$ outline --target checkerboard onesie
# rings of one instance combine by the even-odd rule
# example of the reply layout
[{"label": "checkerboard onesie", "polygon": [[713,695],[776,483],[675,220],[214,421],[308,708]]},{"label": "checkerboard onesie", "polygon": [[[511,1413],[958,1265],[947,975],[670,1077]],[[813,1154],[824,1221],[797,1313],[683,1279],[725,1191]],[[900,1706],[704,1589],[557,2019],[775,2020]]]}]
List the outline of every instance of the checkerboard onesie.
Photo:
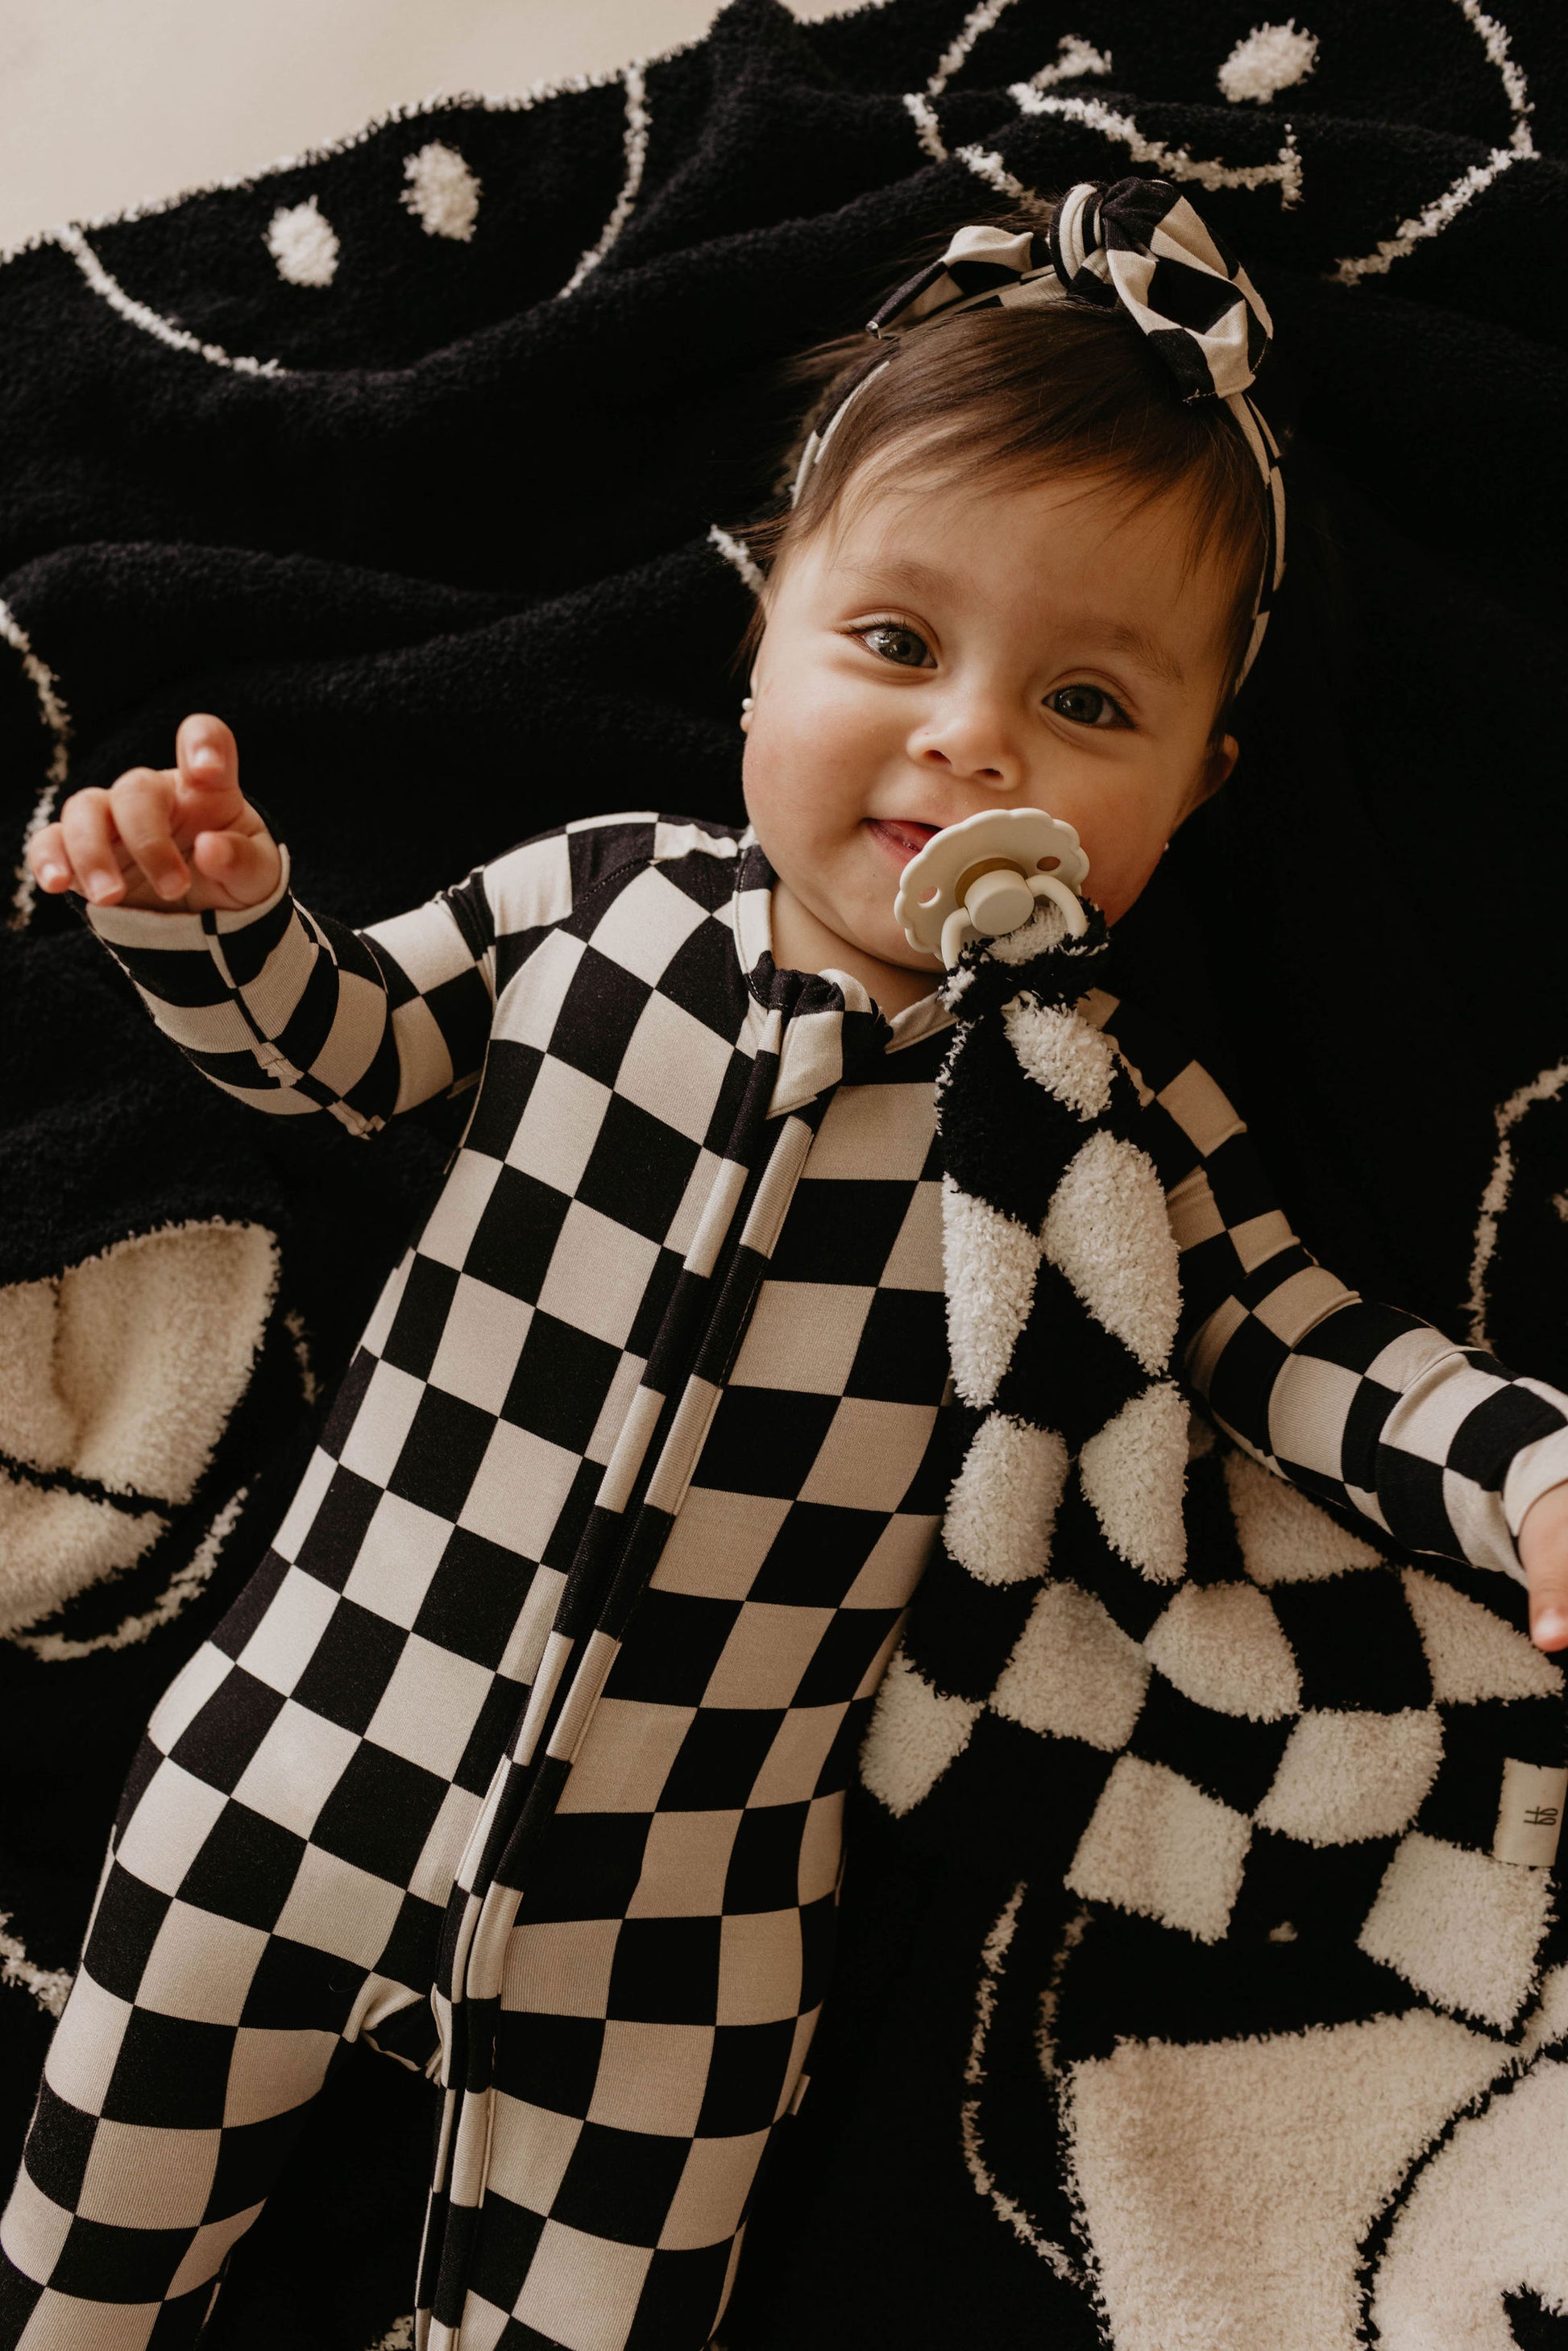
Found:
[{"label": "checkerboard onesie", "polygon": [[[92,914],[165,1030],[221,1088],[282,1115],[324,1111],[362,1138],[418,1102],[478,1088],[435,1201],[378,1301],[302,1484],[256,1576],[161,1701],[137,1760],[0,2241],[8,2262],[0,2335],[28,2351],[159,2351],[196,2339],[231,2246],[255,2219],[340,2040],[361,2035],[438,2078],[444,2100],[419,2285],[418,2344],[448,2351],[702,2351],[724,2307],[758,2163],[797,2092],[831,1963],[843,1797],[873,1699],[939,1524],[951,1468],[939,1410],[948,1381],[934,1091],[950,1019],[935,995],[887,1022],[855,984],[776,970],[768,940],[770,874],[754,841],[728,828],[638,815],[580,822],[512,851],[414,912],[356,931],[306,913],[287,887],[246,914]],[[1308,1260],[1261,1189],[1240,1122],[1190,1063],[1160,1091],[1155,1153],[1187,1267],[1181,1352],[1288,1464],[1349,1458],[1397,1460],[1406,1423],[1428,1459],[1445,1380],[1474,1375],[1460,1350],[1405,1345],[1411,1394],[1389,1374],[1388,1327]],[[1494,1491],[1462,1462],[1440,1469],[1471,1560],[1517,1571],[1510,1529],[1555,1475],[1548,1443]],[[1399,1481],[1344,1498],[1400,1531]],[[1295,1377],[1307,1335],[1336,1383]]]}]

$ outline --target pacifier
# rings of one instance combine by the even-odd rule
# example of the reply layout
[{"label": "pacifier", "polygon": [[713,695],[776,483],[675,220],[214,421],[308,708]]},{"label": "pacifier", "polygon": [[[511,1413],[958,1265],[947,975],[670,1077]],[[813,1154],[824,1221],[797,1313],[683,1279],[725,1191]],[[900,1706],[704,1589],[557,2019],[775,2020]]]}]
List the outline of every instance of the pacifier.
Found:
[{"label": "pacifier", "polygon": [[1001,936],[1028,922],[1043,898],[1060,906],[1071,936],[1083,936],[1088,924],[1077,893],[1090,868],[1074,827],[1036,808],[988,810],[936,832],[904,868],[893,911],[912,949],[939,955],[946,969],[956,967],[963,946],[975,938]]}]

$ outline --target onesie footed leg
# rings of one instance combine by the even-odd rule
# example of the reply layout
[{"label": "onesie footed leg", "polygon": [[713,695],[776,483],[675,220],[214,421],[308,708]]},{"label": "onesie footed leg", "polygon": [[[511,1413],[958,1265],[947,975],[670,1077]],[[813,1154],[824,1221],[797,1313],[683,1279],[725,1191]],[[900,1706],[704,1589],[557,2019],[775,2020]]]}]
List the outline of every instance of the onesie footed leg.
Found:
[{"label": "onesie footed leg", "polygon": [[17,2182],[0,2225],[6,2264],[0,2345],[33,2351],[166,2351],[196,2340],[229,2250],[255,2220],[332,2058],[360,1971],[279,1937],[257,1921],[277,1898],[263,1822],[171,1761],[157,1755],[101,1886],[81,1966],[51,2045]]},{"label": "onesie footed leg", "polygon": [[[188,2291],[172,2291],[165,2298],[140,2301],[109,2300],[39,2283],[27,2273],[31,2265],[50,2261],[50,2246],[61,2245],[73,2223],[35,2186],[25,2170],[20,2174],[0,2232],[5,2257],[0,2262],[0,2343],[9,2351],[182,2351],[197,2341],[216,2298],[216,2274]],[[229,2235],[237,2236],[254,2215],[235,2220]],[[119,2274],[129,2283],[129,2273],[120,2265]],[[99,2231],[106,2240],[120,2232]]]},{"label": "onesie footed leg", "polygon": [[[256,2220],[323,2078],[338,2039],[332,2032],[231,2026],[169,2016],[110,1991],[83,1968],[54,2040],[16,2189],[0,2223],[0,2248],[14,2269],[0,2311],[32,2304],[19,2335],[0,2325],[0,2342],[34,2351],[159,2351],[196,2340],[229,2251]],[[211,1953],[194,1952],[201,1972],[211,1981]]]},{"label": "onesie footed leg", "polygon": [[26,2280],[6,2263],[0,2262],[0,2343],[8,2351],[182,2351],[197,2342],[215,2300],[215,2285],[203,2286],[190,2294],[161,2304],[110,2306],[57,2295]]}]

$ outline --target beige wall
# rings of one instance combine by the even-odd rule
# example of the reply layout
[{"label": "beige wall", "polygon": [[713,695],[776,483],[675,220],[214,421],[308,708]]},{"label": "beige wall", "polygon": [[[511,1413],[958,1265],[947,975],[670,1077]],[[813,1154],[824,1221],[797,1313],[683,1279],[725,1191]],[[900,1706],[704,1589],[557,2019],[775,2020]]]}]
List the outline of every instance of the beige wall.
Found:
[{"label": "beige wall", "polygon": [[[543,79],[610,69],[702,35],[718,0],[0,0],[0,247],[65,220],[88,218],[228,175],[245,174],[302,148],[342,137],[387,107],[442,90],[517,94]],[[790,0],[801,17],[831,14],[832,0]]]}]

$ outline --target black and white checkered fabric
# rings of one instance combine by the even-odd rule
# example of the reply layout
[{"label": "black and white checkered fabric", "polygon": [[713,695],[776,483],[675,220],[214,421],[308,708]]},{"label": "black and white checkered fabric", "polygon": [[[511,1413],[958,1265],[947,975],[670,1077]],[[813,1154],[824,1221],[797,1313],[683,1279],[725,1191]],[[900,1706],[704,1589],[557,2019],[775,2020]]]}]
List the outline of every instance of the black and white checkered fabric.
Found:
[{"label": "black and white checkered fabric", "polygon": [[[248,915],[93,914],[163,1028],[221,1087],[285,1115],[321,1109],[363,1137],[416,1102],[477,1088],[438,1195],[377,1304],[305,1479],[256,1577],[159,1704],[137,1761],[1,2237],[26,2351],[189,2344],[210,2310],[228,2250],[256,2218],[340,2041],[361,2035],[439,2078],[444,2104],[420,2279],[420,2344],[511,2351],[700,2348],[723,2309],[761,2155],[796,2094],[831,1961],[843,1797],[875,1693],[940,1522],[947,1473],[941,1167],[934,1106],[950,1015],[935,995],[888,1023],[855,986],[773,967],[765,861],[734,829],[640,815],[576,823],[508,852],[416,911],[356,932],[305,914],[286,886]],[[1561,1425],[1502,1475],[1523,1392],[1404,1317],[1378,1319],[1306,1258],[1260,1184],[1234,1112],[1190,1063],[1136,1085],[1155,1163],[1142,1196],[1186,1278],[1179,1335],[1235,1425],[1368,1512],[1396,1521],[1417,1487],[1424,1529],[1435,1483],[1473,1561],[1509,1567],[1511,1519],[1563,1469]],[[1086,1069],[1105,1064],[1105,997],[1071,1030]],[[1490,1452],[1455,1440],[1490,1409]]]},{"label": "black and white checkered fabric", "polygon": [[1084,299],[1120,301],[1168,367],[1184,399],[1232,398],[1249,391],[1267,353],[1273,329],[1269,312],[1239,261],[1206,225],[1189,198],[1172,182],[1132,177],[1110,184],[1082,182],[1067,193],[1053,212],[1050,235],[1051,260],[1064,286]]},{"label": "black and white checkered fabric", "polygon": [[[1521,2030],[1552,1910],[1547,1862],[1556,1839],[1519,1834],[1559,1813],[1565,1737],[1563,1674],[1508,1619],[1379,1546],[1508,1565],[1483,1532],[1506,1491],[1513,1524],[1568,1456],[1568,1400],[1391,1310],[1351,1300],[1300,1248],[1261,1189],[1246,1136],[1207,1080],[1148,1017],[1105,996],[1112,942],[1097,912],[1078,941],[1049,906],[1012,937],[970,946],[948,987],[959,1028],[938,1088],[950,1346],[964,1451],[937,1546],[878,1698],[862,1762],[867,1786],[919,1842],[976,1840],[1079,1896],[1213,1945],[1265,1903],[1401,1978],[1394,2001],[1421,1999],[1506,2037]],[[1171,1377],[1184,1285],[1223,1299],[1196,1333],[1186,1367],[1218,1422],[1290,1489],[1197,1423]],[[1259,2024],[1283,2031],[1300,2020],[1259,2007]]]},{"label": "black and white checkered fabric", "polygon": [[[1124,308],[1161,358],[1182,401],[1218,397],[1228,407],[1266,485],[1266,542],[1249,638],[1236,683],[1244,681],[1257,656],[1285,569],[1285,501],[1279,445],[1250,391],[1273,334],[1270,312],[1243,266],[1176,183],[1158,178],[1128,177],[1111,184],[1084,181],[1069,189],[1053,208],[1048,233],[1011,232],[989,224],[967,224],[953,234],[944,253],[891,292],[868,322],[868,332],[888,342],[926,329],[961,313],[982,308],[1048,309],[1070,297]],[[795,498],[851,402],[888,362],[885,359],[858,377],[826,424],[805,442],[795,480]]]},{"label": "black and white checkered fabric", "polygon": [[1249,640],[1237,679],[1244,680],[1257,657],[1285,566],[1285,501],[1279,445],[1250,390],[1273,335],[1270,312],[1236,256],[1199,214],[1190,199],[1173,182],[1132,177],[1111,183],[1082,183],[1071,189],[1053,211],[1050,239],[1052,261],[1062,283],[1082,298],[1121,304],[1164,360],[1183,399],[1219,398],[1228,406],[1265,483],[1267,538]]}]

